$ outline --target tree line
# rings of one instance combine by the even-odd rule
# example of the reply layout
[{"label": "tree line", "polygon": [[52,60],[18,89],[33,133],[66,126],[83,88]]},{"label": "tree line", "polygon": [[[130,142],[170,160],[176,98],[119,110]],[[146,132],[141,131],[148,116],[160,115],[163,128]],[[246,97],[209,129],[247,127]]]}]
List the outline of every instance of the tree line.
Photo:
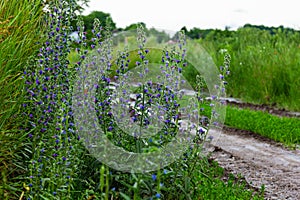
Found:
[{"label": "tree line", "polygon": [[[147,34],[151,34],[156,35],[159,41],[157,42],[167,41],[172,39],[167,33],[163,31],[159,31],[154,28],[148,29],[145,23],[139,22],[131,24],[124,28],[117,27],[110,14],[100,11],[94,11],[87,15],[81,15],[77,16],[84,22],[84,28],[86,33],[87,38],[91,38],[94,19],[97,18],[99,19],[103,28],[107,27],[109,22],[110,31],[113,33],[124,31],[133,30],[137,29],[137,26],[140,25],[144,27],[147,33]],[[224,38],[230,38],[234,37],[237,31],[231,30],[230,31],[230,27],[225,27],[225,30],[219,29],[203,29],[196,27],[188,30],[185,26],[181,28],[181,31],[184,31],[187,36],[192,39],[207,39],[211,40],[211,39],[223,37]],[[246,24],[238,29],[251,29],[261,31],[266,31],[271,35],[275,35],[278,33],[284,33],[289,34],[300,33],[300,31],[290,28],[282,26],[276,27],[270,27],[261,25]],[[73,27],[77,27],[77,20],[75,20],[71,23]]]}]

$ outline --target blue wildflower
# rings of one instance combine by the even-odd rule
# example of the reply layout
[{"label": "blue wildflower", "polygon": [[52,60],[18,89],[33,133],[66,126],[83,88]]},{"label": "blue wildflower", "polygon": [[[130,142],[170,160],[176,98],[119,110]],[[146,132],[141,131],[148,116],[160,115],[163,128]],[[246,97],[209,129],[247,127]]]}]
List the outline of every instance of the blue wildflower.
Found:
[{"label": "blue wildflower", "polygon": [[152,179],[154,182],[157,178],[158,177],[154,174],[152,174]]},{"label": "blue wildflower", "polygon": [[157,198],[160,198],[161,197],[160,193],[158,193],[154,196]]}]

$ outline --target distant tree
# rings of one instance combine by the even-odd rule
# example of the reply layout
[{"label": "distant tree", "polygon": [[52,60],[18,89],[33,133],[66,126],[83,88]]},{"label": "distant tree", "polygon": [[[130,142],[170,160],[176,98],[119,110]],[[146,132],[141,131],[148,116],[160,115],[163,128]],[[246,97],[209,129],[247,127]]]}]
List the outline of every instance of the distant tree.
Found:
[{"label": "distant tree", "polygon": [[203,30],[202,30],[198,28],[194,28],[192,29],[186,33],[188,37],[192,38],[193,39],[199,39],[202,35]]},{"label": "distant tree", "polygon": [[106,23],[109,22],[111,27],[112,32],[113,31],[117,29],[116,26],[115,21],[114,23],[110,15],[110,14],[99,11],[93,11],[89,15],[83,16],[85,15],[78,15],[78,17],[77,19],[72,21],[71,24],[73,26],[74,30],[76,30],[78,19],[79,18],[81,18],[83,20],[84,24],[84,28],[86,32],[91,32],[91,31],[93,27],[94,19],[96,18],[100,20],[101,24],[102,27],[106,27]]},{"label": "distant tree", "polygon": [[213,29],[203,29],[197,28],[195,27],[188,31],[186,27],[185,26],[181,28],[181,31],[185,31],[184,32],[189,38],[194,39],[204,38],[210,33],[215,30]]},{"label": "distant tree", "polygon": [[297,30],[290,28],[285,27],[281,25],[278,27],[270,27],[262,25],[256,25],[246,24],[242,27],[245,28],[251,28],[263,30],[267,31],[272,35],[278,34],[280,32],[285,32],[286,34],[291,33],[296,33],[296,32],[300,33],[300,31],[298,30]]},{"label": "distant tree", "polygon": [[184,31],[185,34],[189,33],[188,32],[187,28],[185,27],[187,26],[185,26],[181,28],[180,31]]},{"label": "distant tree", "polygon": [[83,15],[83,20],[85,25],[85,29],[88,30],[92,30],[94,21],[95,17],[96,18],[100,20],[102,26],[104,27],[108,24],[105,24],[109,21],[111,28],[111,30],[115,30],[116,29],[116,25],[113,21],[110,15],[110,14],[99,11],[94,11],[89,14],[90,15],[84,16]]},{"label": "distant tree", "polygon": [[166,42],[170,40],[170,36],[164,31],[159,31],[154,28],[150,28],[149,31],[149,35],[153,35],[156,36],[156,41],[159,43]]},{"label": "distant tree", "polygon": [[146,31],[146,24],[142,22],[138,22],[140,23],[134,23],[128,26],[124,29],[125,31],[132,30],[136,30],[137,29],[139,25],[143,26]]},{"label": "distant tree", "polygon": [[90,40],[93,36],[92,31],[94,24],[94,22],[95,18],[99,19],[100,22],[102,27],[105,28],[107,27],[107,23],[109,23],[110,31],[115,32],[113,31],[117,31],[116,24],[112,19],[110,15],[110,14],[99,11],[94,11],[87,15],[78,15],[77,19],[73,20],[71,23],[72,26],[75,31],[77,30],[77,24],[79,17],[84,23],[84,31],[86,32],[86,36],[88,40],[88,43],[90,46],[91,42]]}]

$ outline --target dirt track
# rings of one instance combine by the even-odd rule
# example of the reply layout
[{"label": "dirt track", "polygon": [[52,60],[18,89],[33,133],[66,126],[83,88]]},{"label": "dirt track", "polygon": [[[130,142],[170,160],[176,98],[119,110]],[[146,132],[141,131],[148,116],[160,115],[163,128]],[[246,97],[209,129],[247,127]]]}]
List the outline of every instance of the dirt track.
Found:
[{"label": "dirt track", "polygon": [[205,148],[213,148],[211,158],[218,162],[220,166],[224,168],[228,171],[236,175],[241,174],[252,187],[260,189],[263,183],[265,186],[265,195],[266,199],[300,199],[300,150],[288,150],[281,145],[276,143],[258,138],[254,138],[253,135],[239,134],[238,133],[232,134],[227,130],[222,132],[211,130],[207,133],[215,138]]},{"label": "dirt track", "polygon": [[[208,134],[215,138],[206,146],[212,153],[210,158],[218,162],[221,167],[230,172],[236,175],[241,174],[246,180],[248,184],[254,188],[260,189],[263,184],[265,187],[265,199],[282,199],[300,200],[300,149],[294,150],[288,149],[281,144],[269,139],[248,131],[225,127],[225,129],[221,132],[210,130]],[[277,116],[294,117],[300,117],[300,113],[296,112],[292,112],[274,107],[265,105],[255,105],[248,103],[244,103],[238,100],[231,98],[227,98],[226,100],[228,104],[242,108],[249,108],[253,110],[260,110]]]}]

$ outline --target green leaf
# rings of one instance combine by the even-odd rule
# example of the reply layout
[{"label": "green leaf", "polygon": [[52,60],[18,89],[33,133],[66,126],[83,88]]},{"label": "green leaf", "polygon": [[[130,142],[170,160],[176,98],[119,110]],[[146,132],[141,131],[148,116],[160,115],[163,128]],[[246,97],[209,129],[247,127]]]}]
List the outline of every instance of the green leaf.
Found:
[{"label": "green leaf", "polygon": [[121,192],[120,191],[120,195],[126,200],[131,200],[131,198],[125,194]]}]

